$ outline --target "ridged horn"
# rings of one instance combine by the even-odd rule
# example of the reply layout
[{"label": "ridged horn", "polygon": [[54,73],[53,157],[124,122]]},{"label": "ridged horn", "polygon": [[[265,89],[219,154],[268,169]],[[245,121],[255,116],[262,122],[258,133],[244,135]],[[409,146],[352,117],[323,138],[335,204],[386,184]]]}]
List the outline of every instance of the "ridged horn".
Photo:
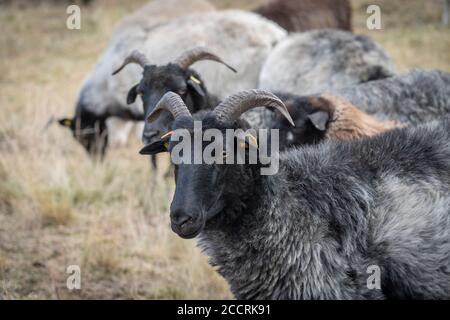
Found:
[{"label": "ridged horn", "polygon": [[134,63],[139,65],[143,68],[150,63],[146,56],[141,52],[137,50],[134,50],[125,58],[121,66],[112,73],[112,75],[115,75],[121,71],[124,67],[130,63]]},{"label": "ridged horn", "polygon": [[256,107],[264,107],[273,108],[279,111],[289,122],[293,126],[295,126],[293,121],[285,105],[278,97],[271,93],[263,90],[253,89],[240,92],[232,95],[228,97],[214,109],[213,113],[218,120],[223,121],[232,121],[236,120],[245,112]]},{"label": "ridged horn", "polygon": [[163,110],[169,111],[173,116],[175,120],[181,117],[187,117],[192,118],[191,114],[184,102],[179,95],[169,91],[164,95],[158,103],[153,111],[149,115],[146,120],[147,122],[151,122],[155,120]]},{"label": "ridged horn", "polygon": [[198,46],[185,51],[177,58],[172,63],[178,64],[181,68],[185,70],[193,64],[198,61],[207,60],[215,61],[220,63],[226,66],[231,70],[236,73],[236,69],[235,69],[226,63],[219,57],[209,49],[205,47]]}]

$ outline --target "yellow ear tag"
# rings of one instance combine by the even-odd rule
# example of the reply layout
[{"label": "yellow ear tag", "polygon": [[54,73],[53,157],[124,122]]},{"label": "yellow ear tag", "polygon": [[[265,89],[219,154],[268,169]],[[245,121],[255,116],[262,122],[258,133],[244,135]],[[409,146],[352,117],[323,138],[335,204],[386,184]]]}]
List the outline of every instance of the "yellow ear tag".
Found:
[{"label": "yellow ear tag", "polygon": [[193,76],[192,74],[190,77],[190,81],[191,80],[199,85],[201,84],[201,81]]},{"label": "yellow ear tag", "polygon": [[[170,140],[170,138],[172,135],[174,131],[170,131],[168,132],[162,136],[161,137],[160,139],[162,140],[166,140],[166,139]],[[164,144],[164,146],[168,151],[169,147],[169,141],[165,141]]]}]

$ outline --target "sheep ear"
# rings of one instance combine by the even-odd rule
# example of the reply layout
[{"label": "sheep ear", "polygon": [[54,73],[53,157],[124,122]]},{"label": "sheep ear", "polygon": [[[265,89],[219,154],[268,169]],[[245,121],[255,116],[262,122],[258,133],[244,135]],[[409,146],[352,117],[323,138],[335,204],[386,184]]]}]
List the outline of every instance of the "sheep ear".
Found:
[{"label": "sheep ear", "polygon": [[247,134],[243,133],[242,134],[238,134],[236,138],[240,147],[248,149],[251,147],[257,149],[258,149],[258,141],[256,137],[251,134]]},{"label": "sheep ear", "polygon": [[141,149],[139,153],[143,155],[152,155],[163,152],[167,152],[168,150],[169,142],[171,137],[174,131],[170,131],[168,132],[162,136],[160,140],[152,143],[148,145]]},{"label": "sheep ear", "polygon": [[194,111],[197,111],[203,109],[207,107],[207,95],[203,86],[202,88],[202,82],[193,76],[191,75],[187,80],[187,86],[193,100],[195,108]]},{"label": "sheep ear", "polygon": [[323,111],[317,111],[307,116],[308,118],[316,129],[320,131],[324,131],[326,130],[326,126],[329,120],[329,115],[327,112]]},{"label": "sheep ear", "polygon": [[136,84],[130,89],[127,96],[127,101],[126,99],[127,104],[130,104],[134,103],[138,94],[137,92],[137,88],[139,84]]},{"label": "sheep ear", "polygon": [[63,119],[59,119],[58,122],[61,126],[71,128],[73,123],[73,119],[65,118],[61,118]]},{"label": "sheep ear", "polygon": [[139,152],[142,155],[154,155],[163,152],[167,152],[168,150],[168,143],[165,141],[162,140],[155,142],[148,145],[141,149]]},{"label": "sheep ear", "polygon": [[197,94],[202,97],[205,97],[206,95],[206,94],[201,86],[201,84],[202,82],[193,76],[191,75],[187,81],[188,87],[192,89]]}]

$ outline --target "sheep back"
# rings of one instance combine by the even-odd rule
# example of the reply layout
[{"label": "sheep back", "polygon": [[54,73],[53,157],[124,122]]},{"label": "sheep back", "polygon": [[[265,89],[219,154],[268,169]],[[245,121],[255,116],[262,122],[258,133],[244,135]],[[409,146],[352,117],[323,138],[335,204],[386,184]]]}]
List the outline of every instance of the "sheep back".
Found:
[{"label": "sheep back", "polygon": [[383,48],[367,37],[354,35],[348,32],[327,29],[311,31],[299,34],[293,34],[281,41],[269,55],[262,68],[259,83],[259,88],[274,91],[284,92],[301,95],[313,94],[349,86],[376,79],[385,78],[394,74],[393,64]]}]

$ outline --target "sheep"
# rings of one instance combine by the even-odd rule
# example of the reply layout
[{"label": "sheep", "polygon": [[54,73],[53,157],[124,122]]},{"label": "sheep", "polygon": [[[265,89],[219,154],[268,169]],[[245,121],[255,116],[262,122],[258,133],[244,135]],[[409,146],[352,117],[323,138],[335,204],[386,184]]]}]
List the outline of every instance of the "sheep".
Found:
[{"label": "sheep", "polygon": [[315,144],[325,140],[344,140],[357,139],[372,136],[388,130],[404,126],[400,121],[388,120],[381,120],[362,111],[355,106],[349,103],[341,97],[324,95],[298,96],[280,93],[276,93],[286,106],[289,111],[296,126],[292,128],[289,123],[284,119],[275,114],[272,114],[273,120],[273,128],[279,129],[280,148],[284,149],[299,145],[310,144]]},{"label": "sheep", "polygon": [[[182,18],[160,27],[149,34],[140,50],[131,52],[131,57],[136,54],[143,57],[138,65],[145,68],[139,85],[130,81],[114,82],[116,88],[115,93],[129,97],[128,102],[133,102],[137,93],[143,93],[142,98],[146,101],[144,107],[145,114],[150,113],[164,93],[170,90],[189,89],[197,82],[208,85],[208,96],[205,95],[206,86],[201,89],[205,97],[214,97],[219,100],[233,92],[256,87],[261,67],[274,44],[286,36],[286,32],[275,24],[255,14],[237,10],[227,10]],[[157,139],[170,125],[171,120],[165,117],[154,123],[145,125],[143,136],[144,143],[148,143],[153,139]],[[191,62],[181,69],[173,62],[178,61],[185,50],[197,46],[202,47],[199,52],[194,54],[198,58],[188,58]],[[232,66],[238,70],[238,74],[230,72],[229,68],[220,67],[212,68],[210,63],[201,61],[209,59],[214,56],[214,60],[221,62],[226,61],[228,66]],[[126,67],[120,74],[127,73],[120,79],[128,79],[135,78],[137,69],[133,69]],[[192,103],[188,105],[192,111],[203,109],[209,103],[202,103],[194,108]],[[248,118],[254,118],[254,125],[259,118],[250,112]],[[191,67],[191,63],[200,61]],[[130,52],[134,47],[129,46]],[[123,92],[125,88],[130,90]],[[194,80],[190,79],[193,74]],[[120,66],[116,63],[114,67]]]},{"label": "sheep", "polygon": [[306,32],[298,34],[292,34],[277,44],[264,63],[260,74],[258,88],[274,92],[282,92],[300,95],[314,94],[346,87],[368,81],[386,78],[395,74],[394,66],[383,48],[366,36],[354,35],[346,31],[324,29]]},{"label": "sheep", "polygon": [[[110,43],[99,59],[96,65],[84,81],[81,88],[73,117],[59,119],[59,123],[63,126],[69,128],[76,139],[92,156],[104,156],[108,144],[117,144],[119,140],[123,140],[123,125],[117,127],[118,121],[111,120],[112,117],[124,120],[138,121],[143,119],[142,107],[137,104],[127,106],[122,96],[116,94],[115,92],[124,82],[131,86],[132,82],[126,83],[131,80],[123,75],[110,80],[112,64],[118,63],[128,53],[128,48],[133,47],[139,48],[140,45],[154,29],[172,20],[191,13],[213,11],[214,7],[205,0],[185,0],[181,11],[178,0],[156,0],[151,2],[131,15],[124,18],[115,29]],[[125,124],[125,130],[129,131],[128,125]],[[139,76],[135,69],[135,79]]]},{"label": "sheep", "polygon": [[[450,299],[450,117],[443,120],[406,128],[396,129],[371,138],[341,142],[330,142],[281,152],[279,172],[273,175],[260,175],[260,164],[197,164],[181,163],[175,165],[175,191],[170,208],[170,218],[173,231],[183,238],[197,238],[200,246],[210,258],[210,262],[228,282],[235,297],[239,299]],[[230,96],[203,117],[201,133],[208,129],[226,130],[240,128],[239,116],[245,111],[256,106],[274,107],[286,114],[286,107],[275,95],[259,90],[250,90]],[[175,117],[173,131],[185,130],[195,137],[193,119],[181,98],[174,93],[168,92],[148,118],[149,122],[167,109]],[[151,154],[169,150],[172,156],[180,142],[172,138],[173,132],[163,137],[160,142],[144,147],[141,154]],[[379,267],[380,289],[369,286],[368,271]],[[191,152],[195,152],[196,144],[191,141]],[[203,144],[202,151],[209,146]]]},{"label": "sheep", "polygon": [[296,125],[293,129],[288,122],[274,113],[274,127],[280,129],[280,137],[283,146],[287,146],[317,143],[325,139],[356,139],[374,135],[398,127],[409,125],[415,125],[450,114],[450,74],[439,71],[415,70],[390,78],[365,83],[317,95],[303,96],[298,96],[286,94],[277,94],[287,106]]},{"label": "sheep", "polygon": [[260,6],[253,11],[275,22],[290,32],[301,32],[313,29],[332,28],[340,29],[352,31],[351,20],[351,7],[348,0],[273,0]]},{"label": "sheep", "polygon": [[434,119],[443,115],[450,111],[450,73],[439,71],[429,71],[416,69],[393,78],[362,84],[358,86],[331,91],[332,94],[340,96],[367,113],[414,124]]}]

